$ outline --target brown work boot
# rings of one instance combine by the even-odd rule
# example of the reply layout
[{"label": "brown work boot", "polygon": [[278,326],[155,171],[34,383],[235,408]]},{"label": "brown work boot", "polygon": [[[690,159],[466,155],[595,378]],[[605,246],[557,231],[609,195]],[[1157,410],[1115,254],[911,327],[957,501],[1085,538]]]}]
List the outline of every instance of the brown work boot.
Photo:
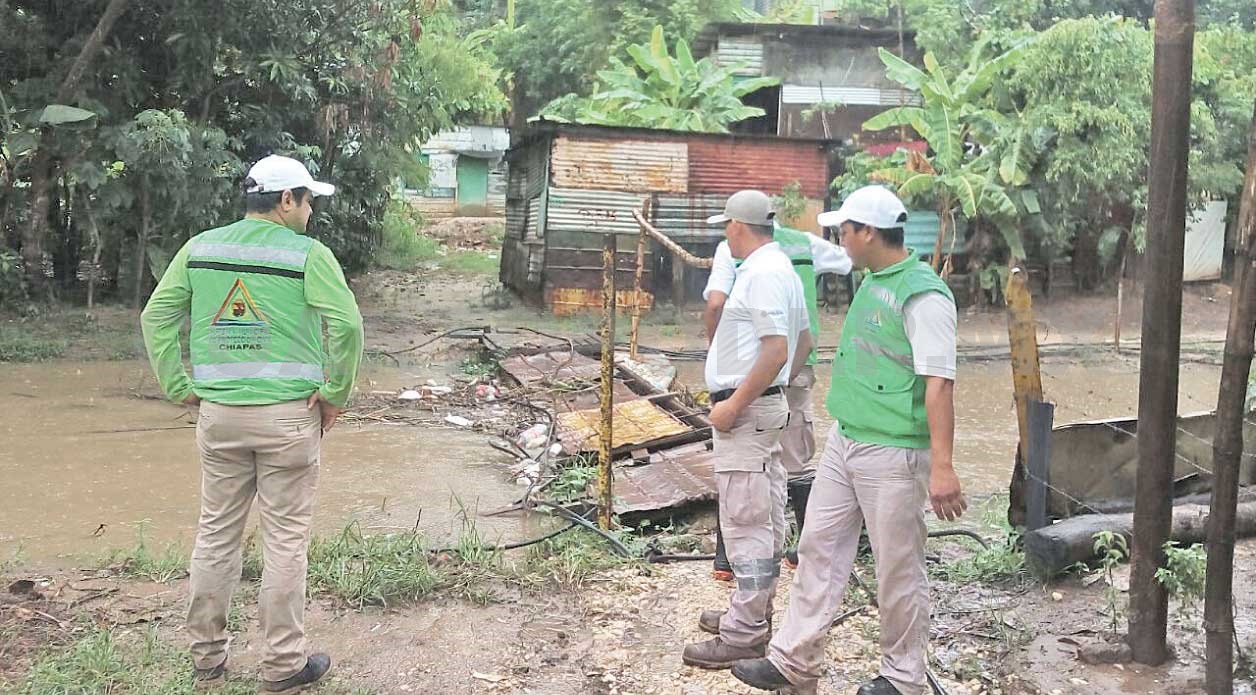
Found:
[{"label": "brown work boot", "polygon": [[721,619],[726,612],[725,610],[703,610],[700,614],[698,624],[700,630],[709,634],[715,635],[719,635],[720,631],[720,623]]},{"label": "brown work boot", "polygon": [[681,660],[687,665],[707,669],[724,669],[731,668],[738,660],[761,658],[766,654],[766,644],[743,648],[726,644],[719,636],[706,641],[687,645],[684,649]]}]

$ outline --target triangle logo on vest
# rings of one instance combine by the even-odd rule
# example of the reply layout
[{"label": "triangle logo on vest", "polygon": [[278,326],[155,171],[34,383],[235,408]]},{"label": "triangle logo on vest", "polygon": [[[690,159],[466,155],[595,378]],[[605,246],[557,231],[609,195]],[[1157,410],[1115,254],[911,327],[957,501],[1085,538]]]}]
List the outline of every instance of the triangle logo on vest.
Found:
[{"label": "triangle logo on vest", "polygon": [[267,319],[257,306],[242,279],[237,278],[211,322],[211,326],[263,326],[267,324]]}]

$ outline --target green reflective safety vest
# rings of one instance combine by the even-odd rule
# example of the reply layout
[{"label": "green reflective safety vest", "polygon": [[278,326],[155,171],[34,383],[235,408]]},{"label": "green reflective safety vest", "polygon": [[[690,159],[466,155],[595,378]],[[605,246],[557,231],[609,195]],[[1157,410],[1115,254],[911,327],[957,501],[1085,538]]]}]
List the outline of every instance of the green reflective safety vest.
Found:
[{"label": "green reflective safety vest", "polygon": [[854,297],[843,326],[826,403],[828,412],[839,424],[843,435],[858,442],[906,448],[927,448],[931,442],[924,402],[925,380],[915,373],[912,349],[906,334],[903,309],[909,299],[922,293],[940,292],[953,302],[952,292],[932,269],[912,251],[907,259],[879,271],[867,273]]},{"label": "green reflective safety vest", "polygon": [[[819,338],[819,321],[814,260],[810,244],[809,233],[784,227],[777,225],[774,231],[774,240],[790,259],[796,273],[802,282],[809,320],[809,327],[813,343],[813,347],[805,364],[814,366],[817,362],[818,356],[816,348]],[[744,259],[734,259],[735,265],[739,267]]]},{"label": "green reflective safety vest", "polygon": [[241,405],[284,402],[308,397],[324,383],[324,353],[319,313],[306,304],[304,294],[304,268],[313,240],[267,220],[245,219],[228,226],[204,232],[189,241],[187,252],[188,279],[192,289],[190,349],[195,391],[213,402],[217,393],[223,402]]}]

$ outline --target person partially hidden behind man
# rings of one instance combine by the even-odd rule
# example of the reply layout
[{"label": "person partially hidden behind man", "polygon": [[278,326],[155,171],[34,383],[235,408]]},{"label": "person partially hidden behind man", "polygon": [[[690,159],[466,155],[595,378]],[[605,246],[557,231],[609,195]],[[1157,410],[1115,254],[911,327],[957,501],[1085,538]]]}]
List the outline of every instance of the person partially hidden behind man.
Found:
[{"label": "person partially hidden behind man", "polygon": [[859,688],[858,695],[921,695],[925,688],[930,605],[924,554],[926,535],[924,508],[929,503],[938,519],[958,519],[967,507],[952,462],[954,423],[953,391],[956,372],[956,310],[949,287],[902,242],[907,213],[900,200],[887,189],[871,185],[851,193],[838,211],[820,214],[820,225],[839,227],[841,242],[857,266],[867,270],[844,322],[826,407],[836,421],[828,436],[811,493],[787,613],[765,657],[739,661],[731,671],[736,678],[759,689],[776,690],[793,686],[802,693],[814,693],[824,662],[826,637],[839,609],[857,551],[861,525],[867,526],[876,565],[882,658],[880,676]]},{"label": "person partially hidden behind man", "polygon": [[720,527],[736,583],[727,611],[707,610],[699,615],[698,627],[716,637],[684,647],[682,659],[685,664],[710,669],[728,668],[739,659],[763,654],[770,632],[771,612],[787,530],[785,522],[786,472],[782,463],[780,441],[790,413],[782,390],[802,368],[812,345],[802,284],[789,259],[773,239],[774,214],[769,196],[749,189],[729,197],[723,214],[708,219],[710,224],[723,224],[732,255],[743,258],[708,352],[704,373],[713,406],[709,416],[713,429],[714,468],[719,500]]}]

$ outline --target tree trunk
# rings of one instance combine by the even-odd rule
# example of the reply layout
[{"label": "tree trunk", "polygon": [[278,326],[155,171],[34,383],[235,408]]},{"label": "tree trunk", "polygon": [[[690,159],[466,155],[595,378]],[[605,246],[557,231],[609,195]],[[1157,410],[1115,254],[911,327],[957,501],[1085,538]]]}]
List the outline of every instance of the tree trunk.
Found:
[{"label": "tree trunk", "polygon": [[149,179],[146,175],[142,180],[140,193],[141,213],[140,229],[137,235],[137,242],[135,256],[135,271],[133,304],[135,308],[140,309],[143,302],[143,293],[147,271],[146,264],[146,249],[151,229],[151,196]]},{"label": "tree trunk", "polygon": [[1232,298],[1217,408],[1213,462],[1214,478],[1211,503],[1212,513],[1208,530],[1208,563],[1205,588],[1206,690],[1209,695],[1231,694],[1233,685],[1233,642],[1234,638],[1232,584],[1237,499],[1248,381],[1253,355],[1253,343],[1256,332],[1256,236],[1256,110],[1255,106],[1249,132],[1247,172],[1240,200],[1238,223],[1239,237],[1246,242],[1239,246],[1235,266],[1235,290]]},{"label": "tree trunk", "polygon": [[103,246],[98,224],[90,204],[90,195],[82,191],[80,195],[93,245],[93,253],[91,263],[88,270],[87,309],[89,315],[93,312],[96,286],[100,273],[100,260]]},{"label": "tree trunk", "polygon": [[931,261],[934,272],[938,272],[941,270],[942,252],[943,245],[948,231],[948,215],[950,207],[950,201],[944,198],[939,208],[939,232],[935,245]]},{"label": "tree trunk", "polygon": [[[53,163],[51,153],[52,127],[43,127],[32,166],[29,216],[22,238],[23,254],[29,289],[33,295],[43,295],[50,300],[52,286],[44,272],[44,242],[47,236]],[[87,69],[91,65],[113,26],[128,6],[130,0],[111,0],[56,92],[55,103],[65,103],[71,100]]]}]

